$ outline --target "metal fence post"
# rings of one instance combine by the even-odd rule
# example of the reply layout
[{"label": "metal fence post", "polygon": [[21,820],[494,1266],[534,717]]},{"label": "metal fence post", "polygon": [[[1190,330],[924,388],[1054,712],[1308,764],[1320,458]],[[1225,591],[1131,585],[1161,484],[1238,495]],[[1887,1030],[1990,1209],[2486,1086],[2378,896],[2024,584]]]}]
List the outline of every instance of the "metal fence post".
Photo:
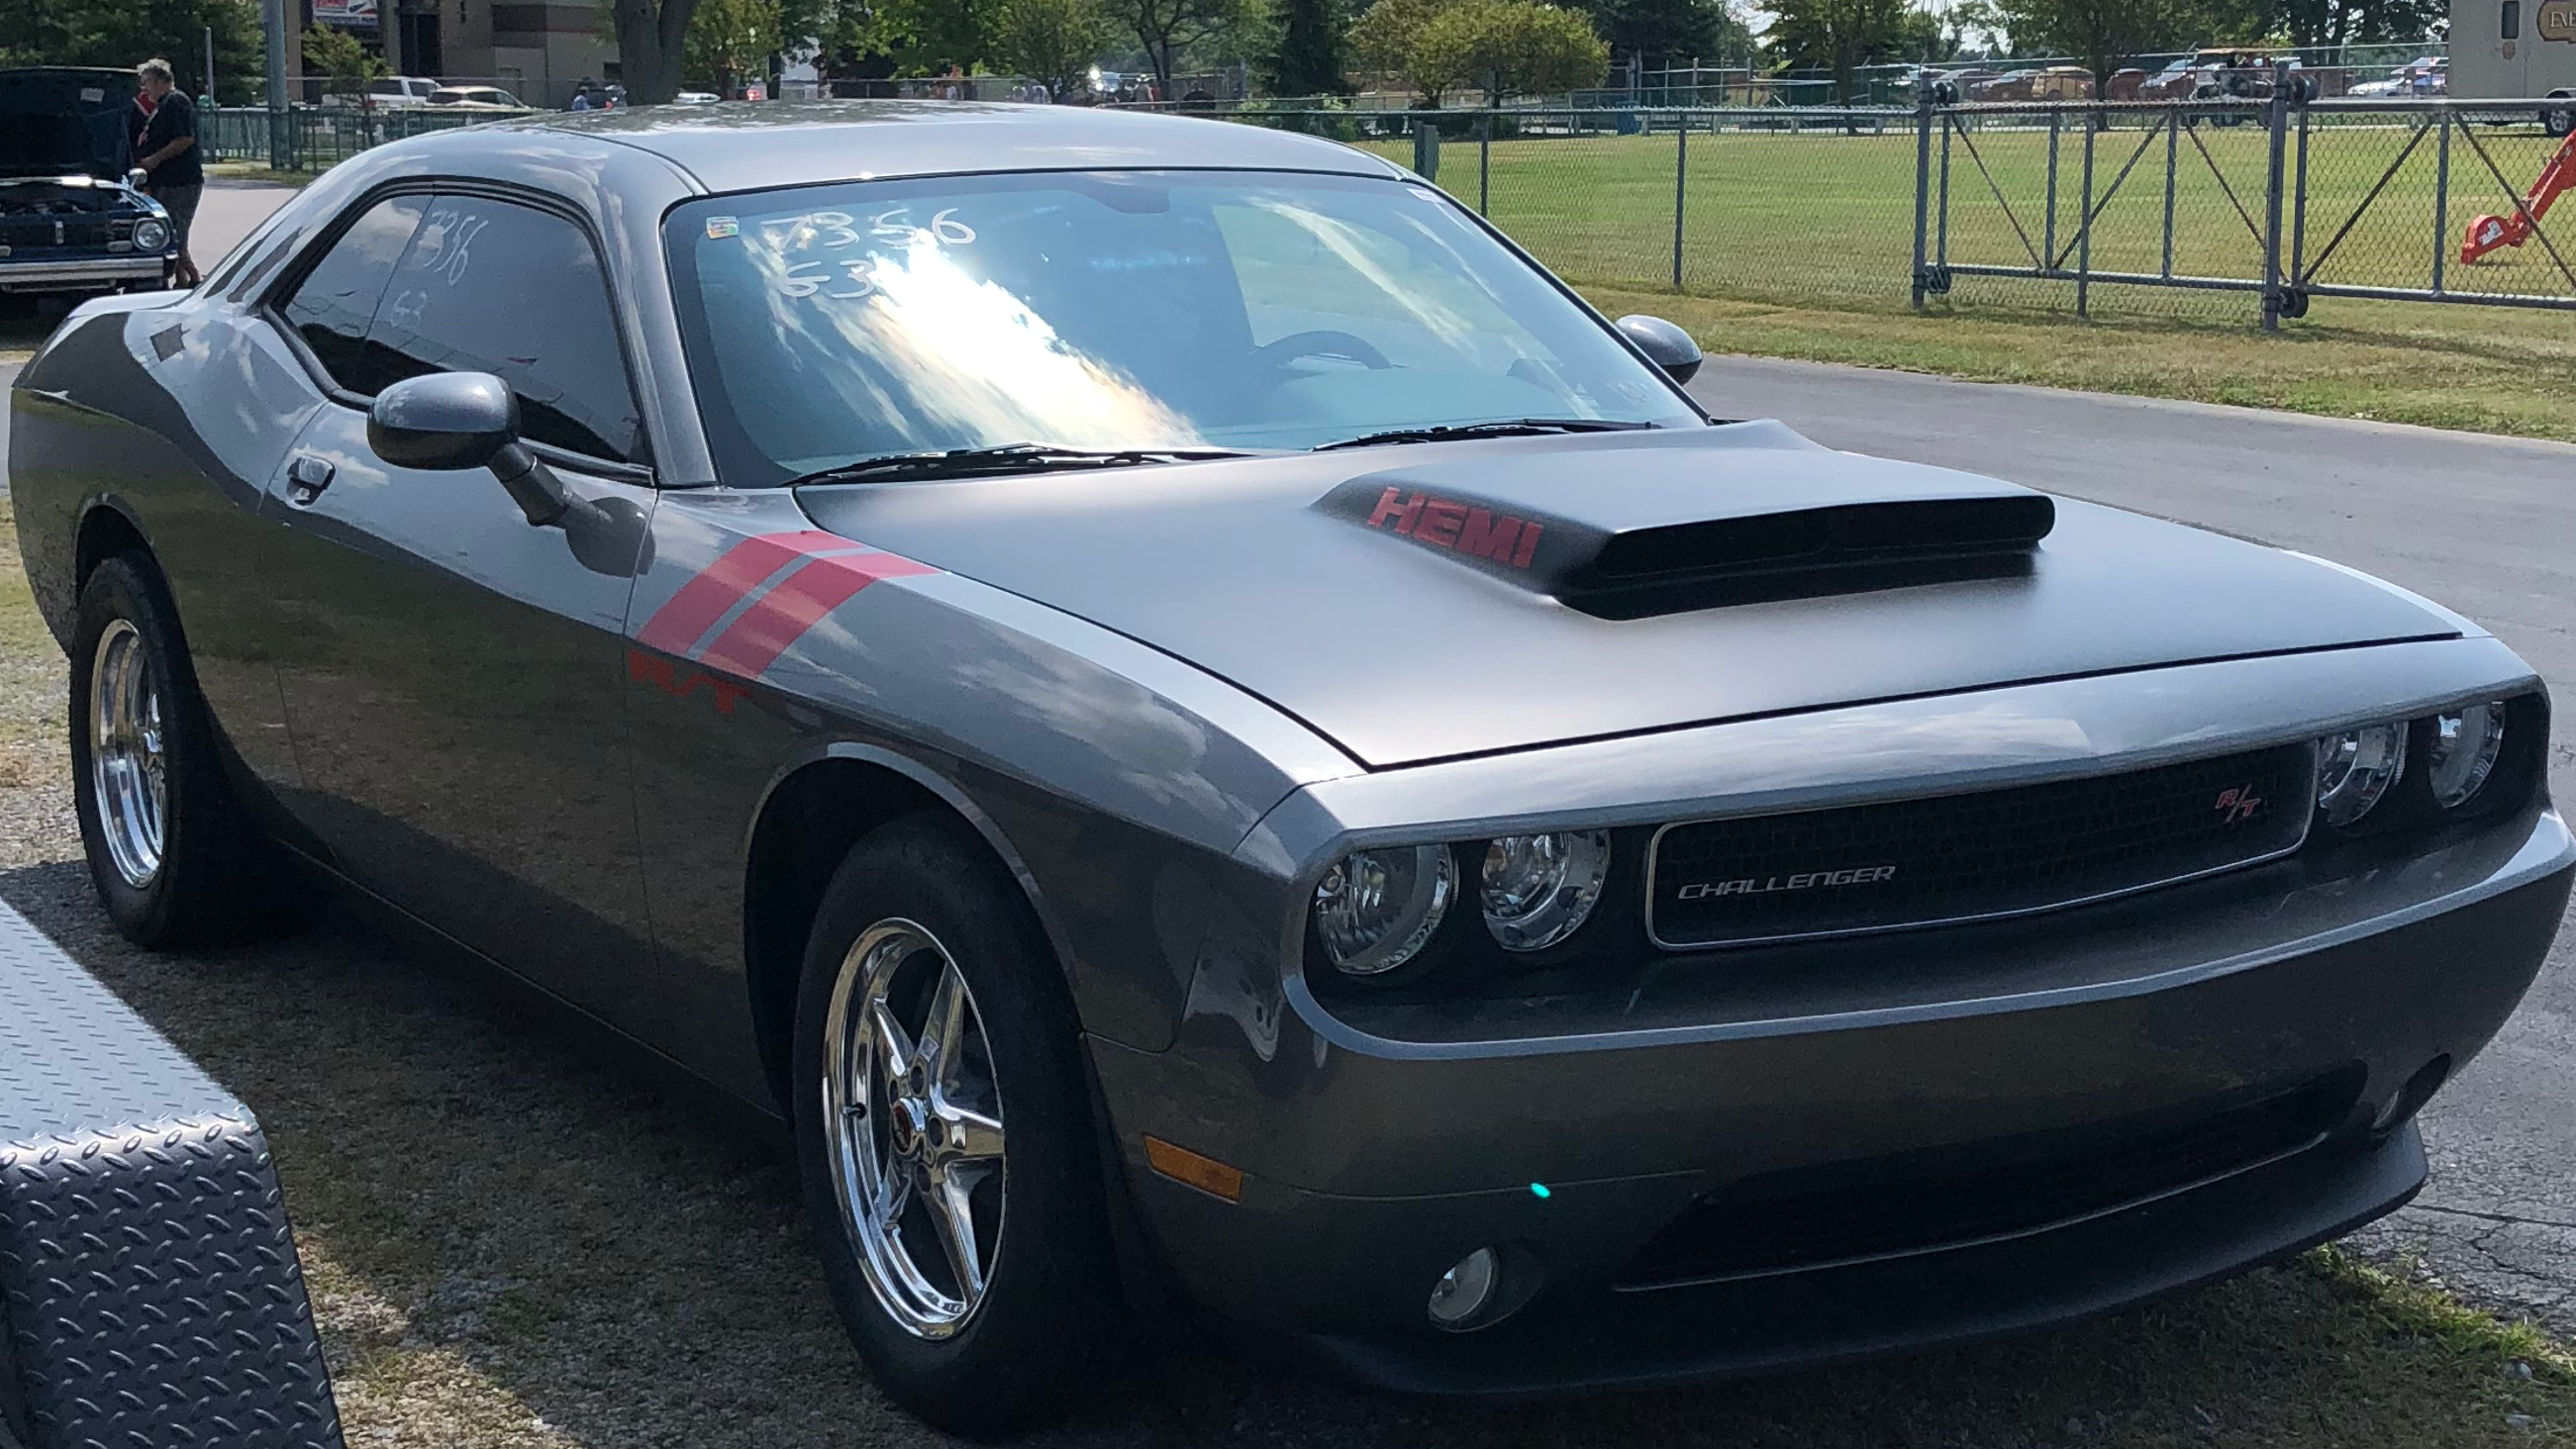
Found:
[{"label": "metal fence post", "polygon": [[1490,150],[1494,125],[1494,111],[1489,107],[1482,117],[1479,139],[1478,212],[1480,216],[1489,216],[1490,168]]},{"label": "metal fence post", "polygon": [[1926,273],[1931,179],[1931,132],[1933,116],[1933,88],[1929,80],[1918,82],[1916,113],[1917,145],[1917,165],[1911,287],[1911,306],[1918,311],[1925,306],[1927,277]]},{"label": "metal fence post", "polygon": [[2433,233],[2432,292],[2438,295],[2445,290],[2447,256],[2450,241],[2447,206],[2449,185],[2452,113],[2447,102],[2435,117],[2440,129],[2437,150],[2437,176]]},{"label": "metal fence post", "polygon": [[2268,153],[2261,327],[2266,331],[2277,331],[2284,302],[2281,282],[2287,127],[2292,98],[2291,64],[2284,60],[2275,62],[2268,120]]},{"label": "metal fence post", "polygon": [[2076,308],[2079,317],[2089,315],[2090,254],[2094,201],[2096,153],[2097,116],[2107,117],[2107,112],[2086,116],[2079,218]]},{"label": "metal fence post", "polygon": [[2169,280],[2174,274],[2174,244],[2179,134],[2184,122],[2184,113],[2181,102],[2176,102],[2169,112],[2167,119],[2161,275]]},{"label": "metal fence post", "polygon": [[1683,287],[1683,225],[1686,184],[1687,128],[1685,124],[1676,128],[1676,162],[1671,277],[1673,292],[1680,293]]},{"label": "metal fence post", "polygon": [[2041,256],[2046,271],[2055,271],[2056,250],[2055,244],[2058,208],[2062,111],[2052,107],[2050,111],[2046,171],[2046,209]]}]

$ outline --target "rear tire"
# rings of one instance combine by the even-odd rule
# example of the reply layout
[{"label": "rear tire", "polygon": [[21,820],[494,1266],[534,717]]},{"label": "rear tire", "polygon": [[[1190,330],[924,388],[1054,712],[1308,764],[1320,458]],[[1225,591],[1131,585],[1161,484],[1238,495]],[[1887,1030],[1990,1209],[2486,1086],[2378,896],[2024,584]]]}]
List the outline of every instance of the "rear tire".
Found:
[{"label": "rear tire", "polygon": [[94,888],[118,931],[140,947],[167,949],[242,941],[299,924],[310,913],[311,888],[253,823],[226,779],[216,729],[199,695],[170,598],[148,555],[129,551],[97,564],[80,592],[72,645],[68,719],[77,814]]},{"label": "rear tire", "polygon": [[[2557,109],[2542,113],[2543,132],[2550,138],[2561,139],[2576,134],[2576,106],[2564,109]],[[2563,91],[2553,93],[2551,99],[2571,99],[2571,93]]]},{"label": "rear tire", "polygon": [[1057,963],[1027,903],[971,835],[946,817],[923,813],[887,824],[860,841],[829,882],[808,939],[795,1022],[793,1115],[806,1197],[831,1294],[862,1357],[887,1395],[922,1419],[957,1434],[989,1438],[1048,1423],[1097,1382],[1125,1328],[1077,1017]]}]

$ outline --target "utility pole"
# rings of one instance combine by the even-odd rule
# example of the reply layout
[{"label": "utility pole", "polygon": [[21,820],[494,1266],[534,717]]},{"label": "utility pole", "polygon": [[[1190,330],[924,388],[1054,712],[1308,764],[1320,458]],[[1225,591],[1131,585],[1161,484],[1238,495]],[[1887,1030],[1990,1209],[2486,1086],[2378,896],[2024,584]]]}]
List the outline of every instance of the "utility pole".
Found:
[{"label": "utility pole", "polygon": [[270,164],[272,169],[282,171],[292,169],[287,126],[289,118],[286,73],[286,47],[288,43],[284,0],[264,0],[263,7]]},{"label": "utility pole", "polygon": [[215,95],[215,55],[212,28],[208,26],[203,28],[203,58],[204,88],[201,95],[210,99]]}]

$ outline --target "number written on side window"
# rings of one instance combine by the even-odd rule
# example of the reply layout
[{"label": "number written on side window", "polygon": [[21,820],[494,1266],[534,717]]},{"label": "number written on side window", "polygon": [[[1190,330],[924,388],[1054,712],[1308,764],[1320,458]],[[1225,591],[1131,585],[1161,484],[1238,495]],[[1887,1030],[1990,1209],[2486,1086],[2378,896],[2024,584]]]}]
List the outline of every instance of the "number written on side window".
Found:
[{"label": "number written on side window", "polygon": [[429,198],[404,195],[382,201],[366,209],[330,247],[281,307],[284,316],[340,387],[369,396],[406,374],[366,345],[370,329],[396,267],[416,231]]},{"label": "number written on side window", "polygon": [[366,339],[401,377],[444,371],[485,371],[502,377],[519,397],[525,437],[574,452],[620,462],[637,456],[639,421],[599,260],[586,233],[554,213],[489,198],[440,196],[432,199],[395,269]]}]

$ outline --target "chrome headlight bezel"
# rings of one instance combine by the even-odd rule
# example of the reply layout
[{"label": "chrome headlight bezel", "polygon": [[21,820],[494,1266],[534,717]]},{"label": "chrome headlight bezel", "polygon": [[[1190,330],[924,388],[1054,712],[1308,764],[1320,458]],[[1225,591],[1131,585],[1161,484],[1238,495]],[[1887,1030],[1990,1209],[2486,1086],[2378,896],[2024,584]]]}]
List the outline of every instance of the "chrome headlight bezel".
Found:
[{"label": "chrome headlight bezel", "polygon": [[2424,761],[2427,785],[2436,806],[2449,813],[2472,805],[2491,780],[2495,779],[2509,740],[2508,722],[2513,712],[2512,701],[2498,699],[2465,703],[2437,712],[2424,721],[2425,739]]},{"label": "chrome headlight bezel", "polygon": [[2316,818],[2335,829],[2355,827],[2379,807],[2406,773],[2409,726],[2405,720],[2370,722],[2320,737],[2317,742]]},{"label": "chrome headlight bezel", "polygon": [[1505,951],[1521,954],[1541,952],[1565,943],[1587,924],[1608,886],[1612,862],[1612,841],[1608,830],[1550,832],[1500,837],[1487,841],[1480,862],[1477,896],[1480,916],[1491,939]]},{"label": "chrome headlight bezel", "polygon": [[135,221],[132,233],[132,241],[138,250],[157,253],[167,248],[172,240],[172,229],[169,223],[156,216],[146,216]]},{"label": "chrome headlight bezel", "polygon": [[1316,884],[1308,909],[1311,933],[1329,967],[1348,978],[1365,979],[1384,976],[1418,960],[1437,935],[1459,893],[1459,871],[1455,853],[1445,844],[1374,847],[1353,851],[1333,861]]}]

